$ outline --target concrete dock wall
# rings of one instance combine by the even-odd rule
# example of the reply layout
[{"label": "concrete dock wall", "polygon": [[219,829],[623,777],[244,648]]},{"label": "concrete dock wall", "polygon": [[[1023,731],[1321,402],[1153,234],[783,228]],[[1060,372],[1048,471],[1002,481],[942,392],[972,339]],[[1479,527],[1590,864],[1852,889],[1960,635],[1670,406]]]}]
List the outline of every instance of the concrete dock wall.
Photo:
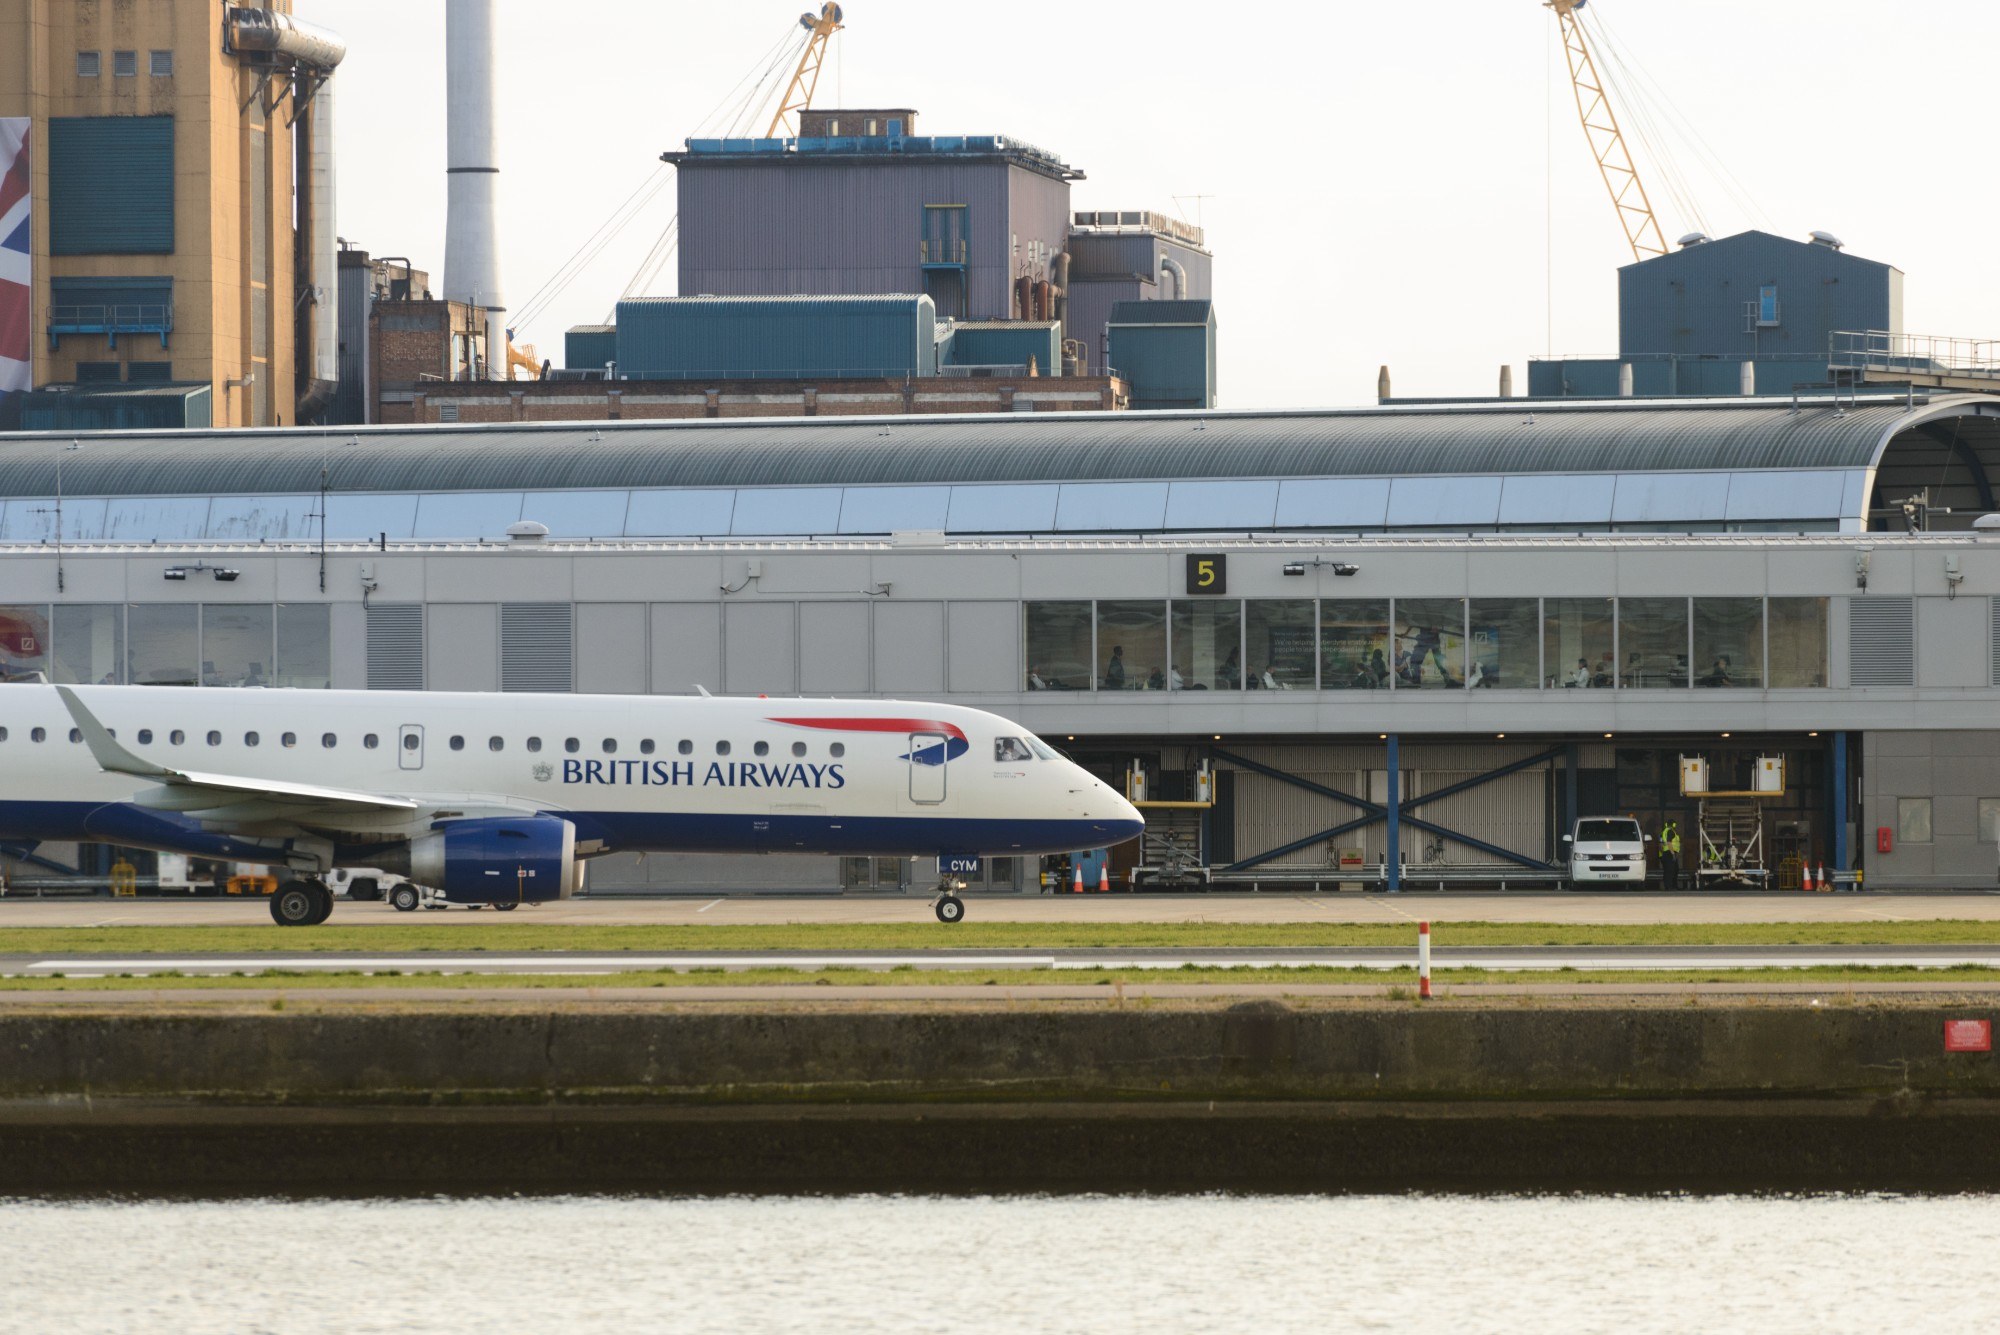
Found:
[{"label": "concrete dock wall", "polygon": [[1855,1188],[2000,1186],[2000,1070],[1990,1054],[1946,1054],[1944,1018],[1996,1019],[1992,1009],[1934,1007],[1457,1007],[1309,1010],[1251,1002],[1225,1010],[724,1010],[96,1015],[45,1013],[0,1016],[0,1190],[276,1191],[871,1189],[1372,1189],[1392,1187]]}]

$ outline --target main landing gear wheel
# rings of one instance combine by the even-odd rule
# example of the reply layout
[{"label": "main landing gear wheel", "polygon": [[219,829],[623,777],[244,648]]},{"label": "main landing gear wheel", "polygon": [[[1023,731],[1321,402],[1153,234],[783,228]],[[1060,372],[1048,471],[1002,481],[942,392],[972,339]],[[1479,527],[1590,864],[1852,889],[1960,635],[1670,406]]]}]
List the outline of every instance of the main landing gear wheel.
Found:
[{"label": "main landing gear wheel", "polygon": [[391,892],[389,898],[392,905],[398,912],[411,912],[418,908],[420,901],[420,894],[414,886],[406,884],[395,887]]},{"label": "main landing gear wheel", "polygon": [[934,911],[938,920],[945,924],[955,924],[963,920],[965,912],[964,901],[955,895],[947,894],[940,897],[934,905]]},{"label": "main landing gear wheel", "polygon": [[270,899],[270,911],[274,922],[281,926],[311,926],[324,922],[331,914],[333,906],[331,891],[316,882],[295,880],[281,883]]},{"label": "main landing gear wheel", "polygon": [[492,907],[497,911],[505,912],[512,911],[518,907],[518,902],[495,902]]}]

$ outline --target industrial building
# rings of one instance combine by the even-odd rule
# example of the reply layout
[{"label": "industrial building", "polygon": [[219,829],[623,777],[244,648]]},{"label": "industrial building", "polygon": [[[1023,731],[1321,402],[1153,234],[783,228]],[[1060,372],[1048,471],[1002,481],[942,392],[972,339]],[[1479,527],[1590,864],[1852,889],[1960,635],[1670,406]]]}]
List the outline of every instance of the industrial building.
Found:
[{"label": "industrial building", "polygon": [[[1150,802],[1146,840],[1111,854],[1114,875],[1204,885],[1524,884],[1547,879],[1572,816],[1613,812],[1680,822],[1701,865],[1782,887],[1819,863],[1883,887],[1991,884],[2000,798],[2000,640],[2000,531],[1981,525],[2000,458],[2000,401],[1907,393],[1832,399],[1520,402],[1323,412],[1080,414],[110,435],[0,442],[0,667],[13,676],[213,685],[905,697],[974,704],[1018,719]],[[596,866],[598,889],[844,888],[903,884],[912,868],[863,860],[658,857]],[[1043,869],[1000,861],[983,889],[1035,890]],[[1714,795],[1684,791],[1682,759],[1706,761]],[[1900,499],[1927,485],[1935,506],[1909,510]]]},{"label": "industrial building", "polygon": [[28,168],[28,214],[20,234],[27,292],[11,320],[30,335],[23,392],[0,396],[0,428],[86,429],[92,426],[280,426],[318,417],[334,392],[335,359],[330,77],[345,53],[340,40],[293,17],[290,0],[228,5],[205,0],[80,5],[58,0],[0,0],[0,128],[0,138]]},{"label": "industrial building", "polygon": [[1891,265],[1848,254],[1831,233],[1816,232],[1805,242],[1752,230],[1716,241],[1698,232],[1683,238],[1677,250],[1624,265],[1618,273],[1619,343],[1618,355],[1530,359],[1527,390],[1532,397],[1790,395],[1801,386],[1824,387],[1850,369],[1836,355],[1861,333],[1896,339],[1903,331],[1903,272]]}]

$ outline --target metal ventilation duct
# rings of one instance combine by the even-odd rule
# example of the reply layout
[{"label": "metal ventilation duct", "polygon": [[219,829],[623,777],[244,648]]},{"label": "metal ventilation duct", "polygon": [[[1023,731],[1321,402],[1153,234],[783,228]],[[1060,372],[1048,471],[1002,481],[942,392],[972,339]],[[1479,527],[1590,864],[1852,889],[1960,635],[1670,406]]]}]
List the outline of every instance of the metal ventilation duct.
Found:
[{"label": "metal ventilation duct", "polygon": [[253,54],[274,56],[323,72],[331,71],[343,61],[347,49],[344,41],[332,32],[304,22],[290,15],[263,9],[232,5],[225,12],[226,49],[233,54]]}]

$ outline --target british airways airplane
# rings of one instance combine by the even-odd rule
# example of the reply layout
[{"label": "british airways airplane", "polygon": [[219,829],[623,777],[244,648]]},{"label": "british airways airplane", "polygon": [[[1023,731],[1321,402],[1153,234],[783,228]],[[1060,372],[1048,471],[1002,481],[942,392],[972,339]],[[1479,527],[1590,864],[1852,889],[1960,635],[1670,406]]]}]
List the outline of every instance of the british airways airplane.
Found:
[{"label": "british airways airplane", "polygon": [[[938,856],[941,872],[955,860],[1108,847],[1139,835],[1144,821],[1123,797],[1016,724],[976,709],[904,702],[214,689],[155,687],[11,685],[0,689],[0,839],[99,842],[272,866],[283,876],[270,908],[280,926],[316,925],[331,915],[333,900],[321,877],[335,866],[366,866],[400,873],[456,902],[513,904],[571,897],[584,859],[615,852],[674,851]],[[961,921],[965,905],[945,878],[933,907],[940,922]]]}]

